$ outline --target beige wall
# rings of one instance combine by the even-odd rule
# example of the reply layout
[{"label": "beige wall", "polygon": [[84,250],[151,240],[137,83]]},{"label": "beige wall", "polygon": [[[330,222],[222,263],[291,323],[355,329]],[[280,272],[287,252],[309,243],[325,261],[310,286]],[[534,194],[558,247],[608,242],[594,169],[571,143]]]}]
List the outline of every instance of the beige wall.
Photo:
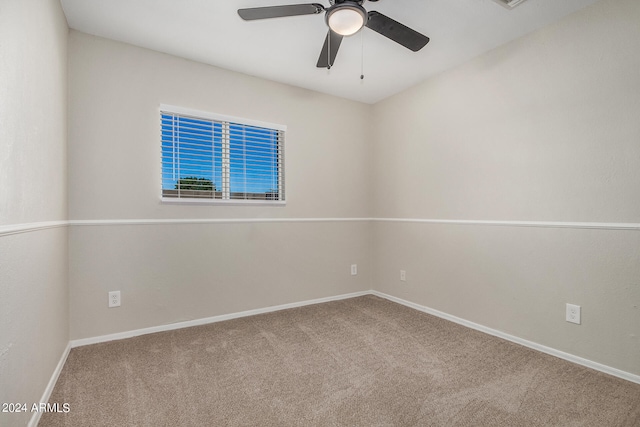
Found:
[{"label": "beige wall", "polygon": [[[66,169],[66,140],[67,24],[59,3],[55,0],[9,0],[0,3],[0,393],[0,402],[38,402],[68,343],[67,233],[65,228],[29,231],[33,223],[67,220]],[[0,412],[0,426],[24,425],[32,417],[30,413],[12,414]],[[25,231],[21,233],[7,233],[8,229]]]},{"label": "beige wall", "polygon": [[[70,36],[69,103],[69,212],[71,220],[172,219],[255,218],[303,218],[338,219],[366,217],[370,210],[368,115],[370,106],[283,85],[73,31]],[[369,222],[322,221],[311,222],[118,225],[108,221],[106,225],[73,226],[70,232],[71,338],[76,339],[357,291],[370,289],[369,248]],[[160,157],[159,104],[165,104],[286,125],[286,206],[190,206],[160,203]],[[122,290],[122,308],[107,309],[107,291]],[[359,275],[351,277],[350,264],[359,263]]]},{"label": "beige wall", "polygon": [[35,0],[21,1],[9,0],[2,2],[0,12],[0,116],[0,225],[29,223],[42,221],[65,220],[67,216],[66,191],[66,106],[67,30],[66,21],[58,1],[54,0],[39,1]]},{"label": "beige wall", "polygon": [[[70,37],[70,72],[69,185],[69,207],[71,219],[173,218],[310,217],[363,217],[369,213],[368,176],[368,117],[370,106],[233,72],[89,35],[72,30]],[[159,104],[165,104],[279,124],[287,125],[285,153],[287,207],[176,206],[160,204],[160,139]]]},{"label": "beige wall", "polygon": [[[156,225],[90,226],[72,227],[70,231],[71,283],[71,334],[73,339],[86,338],[296,302],[371,289],[368,264],[370,224],[363,222],[321,222],[314,223],[251,223],[191,225]],[[107,309],[107,292],[115,289],[122,290],[122,307]],[[350,276],[350,263],[359,264],[358,276]]]},{"label": "beige wall", "polygon": [[[464,220],[640,223],[640,126],[640,78],[640,3],[635,0],[604,0],[535,33],[497,49],[374,106],[373,217]],[[374,229],[374,288],[501,331],[640,375],[640,232],[607,229],[595,230],[498,226],[376,222]],[[567,302],[583,306],[583,325],[566,324],[564,307]],[[398,281],[399,269],[407,270],[407,283]]]}]

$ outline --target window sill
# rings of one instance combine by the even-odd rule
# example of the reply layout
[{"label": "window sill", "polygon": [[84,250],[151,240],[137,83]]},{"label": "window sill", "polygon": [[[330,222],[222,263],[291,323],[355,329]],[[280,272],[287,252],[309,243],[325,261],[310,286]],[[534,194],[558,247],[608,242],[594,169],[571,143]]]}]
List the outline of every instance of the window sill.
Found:
[{"label": "window sill", "polygon": [[209,199],[189,199],[169,198],[161,197],[161,204],[184,205],[200,205],[211,206],[215,205],[220,206],[285,206],[287,201],[274,201],[252,200],[231,200]]}]

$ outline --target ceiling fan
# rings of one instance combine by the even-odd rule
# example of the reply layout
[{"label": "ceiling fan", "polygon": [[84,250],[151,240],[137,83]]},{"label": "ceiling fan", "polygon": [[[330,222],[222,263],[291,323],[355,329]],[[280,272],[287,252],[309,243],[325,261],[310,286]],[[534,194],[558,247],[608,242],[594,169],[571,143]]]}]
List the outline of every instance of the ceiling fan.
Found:
[{"label": "ceiling fan", "polygon": [[[362,5],[366,0],[329,0],[330,7],[326,8],[321,4],[313,3],[239,9],[238,13],[241,18],[247,21],[283,17],[318,14],[325,13],[325,21],[329,29],[317,64],[318,68],[329,68],[333,65],[339,48],[344,36],[349,36],[357,33],[365,26],[382,35],[415,52],[419,51],[431,40],[426,36],[376,11],[367,12]],[[379,0],[367,0],[371,2],[376,2]]]}]

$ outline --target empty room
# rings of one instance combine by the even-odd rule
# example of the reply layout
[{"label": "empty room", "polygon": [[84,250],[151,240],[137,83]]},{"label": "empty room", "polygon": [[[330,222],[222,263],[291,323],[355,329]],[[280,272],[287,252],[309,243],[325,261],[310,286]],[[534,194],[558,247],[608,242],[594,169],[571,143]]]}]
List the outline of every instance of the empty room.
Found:
[{"label": "empty room", "polygon": [[640,0],[323,0],[314,4],[288,0],[0,0],[0,426],[640,426]]}]

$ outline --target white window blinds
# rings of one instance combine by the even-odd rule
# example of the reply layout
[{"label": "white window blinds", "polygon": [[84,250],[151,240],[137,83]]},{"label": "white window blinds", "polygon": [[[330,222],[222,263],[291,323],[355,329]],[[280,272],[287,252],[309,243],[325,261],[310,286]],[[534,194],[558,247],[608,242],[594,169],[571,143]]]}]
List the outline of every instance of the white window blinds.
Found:
[{"label": "white window blinds", "polygon": [[167,200],[210,200],[263,201],[284,201],[284,127],[253,122],[240,119],[226,119],[222,116],[215,116],[204,113],[187,114],[163,109],[161,113],[162,179],[162,199]]}]

